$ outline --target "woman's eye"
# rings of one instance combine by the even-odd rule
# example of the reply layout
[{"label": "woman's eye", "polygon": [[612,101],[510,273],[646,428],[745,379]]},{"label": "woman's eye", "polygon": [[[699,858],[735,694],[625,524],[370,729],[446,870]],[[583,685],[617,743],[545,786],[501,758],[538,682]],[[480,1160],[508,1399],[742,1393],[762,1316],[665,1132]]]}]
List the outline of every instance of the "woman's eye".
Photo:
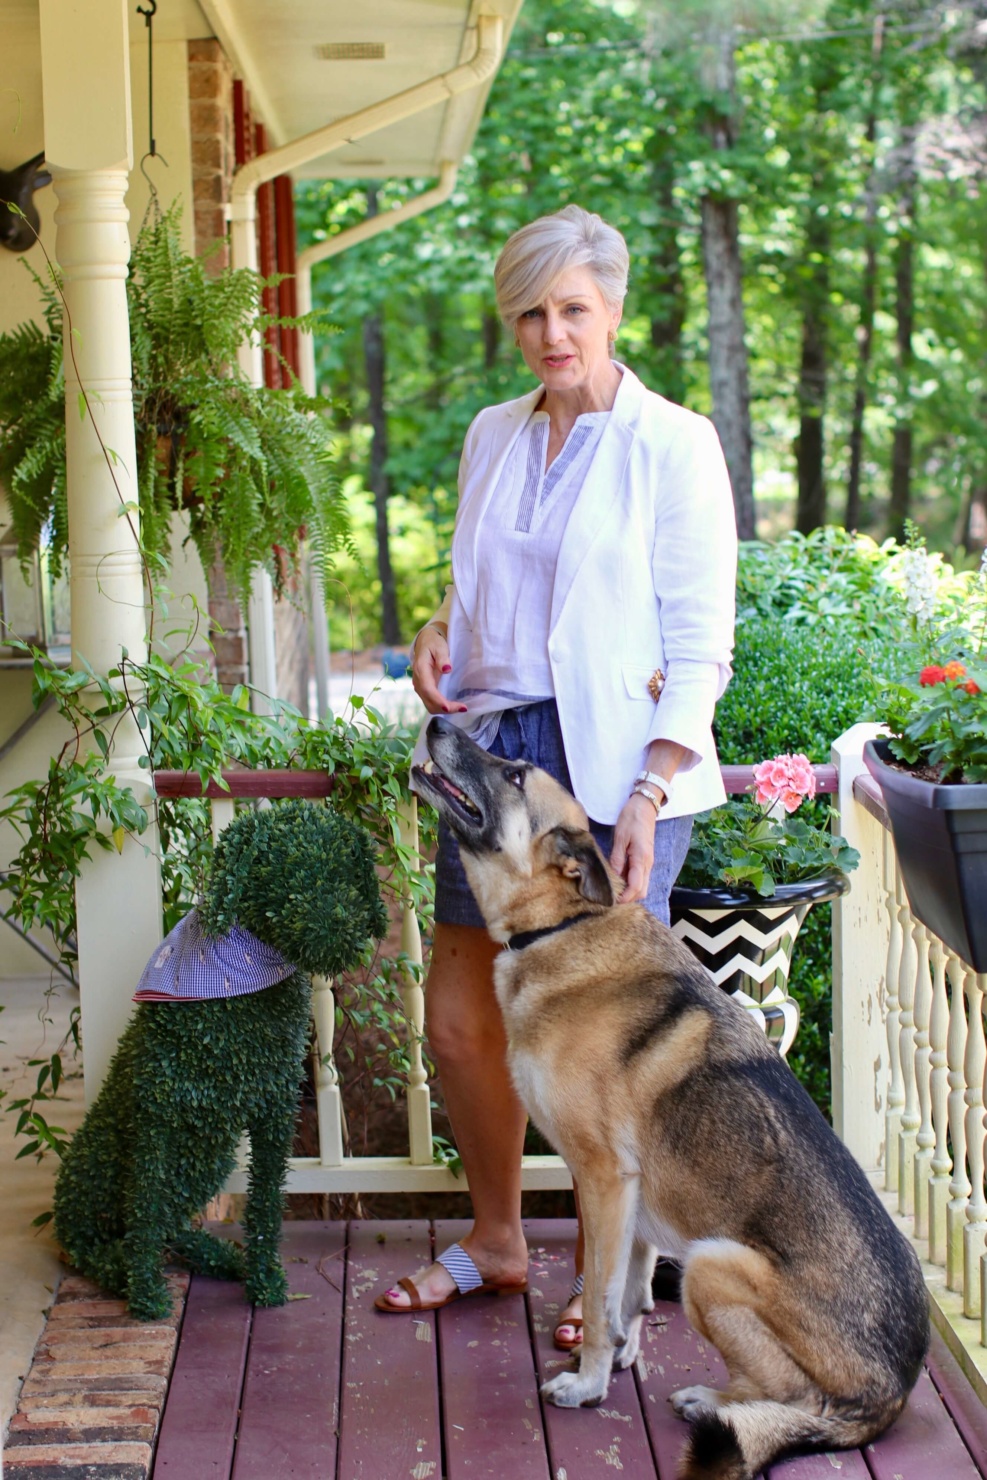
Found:
[{"label": "woman's eye", "polygon": [[541,310],[536,308],[535,308],[522,312],[521,318],[529,320],[540,316]]}]

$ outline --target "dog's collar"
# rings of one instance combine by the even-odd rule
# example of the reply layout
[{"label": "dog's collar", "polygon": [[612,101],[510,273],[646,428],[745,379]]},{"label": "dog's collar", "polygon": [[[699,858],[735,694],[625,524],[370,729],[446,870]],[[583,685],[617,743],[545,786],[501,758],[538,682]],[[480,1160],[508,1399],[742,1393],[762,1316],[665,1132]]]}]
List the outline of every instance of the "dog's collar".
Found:
[{"label": "dog's collar", "polygon": [[523,949],[538,940],[564,930],[584,920],[592,918],[593,912],[582,912],[553,925],[519,933],[512,936],[507,940],[506,945],[508,949],[514,951]]}]

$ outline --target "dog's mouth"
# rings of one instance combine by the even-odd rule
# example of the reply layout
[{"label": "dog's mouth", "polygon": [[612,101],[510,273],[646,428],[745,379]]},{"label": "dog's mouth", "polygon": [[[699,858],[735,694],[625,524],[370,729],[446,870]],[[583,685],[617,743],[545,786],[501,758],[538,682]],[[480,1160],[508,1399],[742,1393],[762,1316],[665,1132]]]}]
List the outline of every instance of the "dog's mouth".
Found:
[{"label": "dog's mouth", "polygon": [[441,810],[446,811],[465,824],[473,828],[481,827],[483,823],[483,813],[477,804],[430,758],[413,768],[413,775],[417,788],[435,798]]}]

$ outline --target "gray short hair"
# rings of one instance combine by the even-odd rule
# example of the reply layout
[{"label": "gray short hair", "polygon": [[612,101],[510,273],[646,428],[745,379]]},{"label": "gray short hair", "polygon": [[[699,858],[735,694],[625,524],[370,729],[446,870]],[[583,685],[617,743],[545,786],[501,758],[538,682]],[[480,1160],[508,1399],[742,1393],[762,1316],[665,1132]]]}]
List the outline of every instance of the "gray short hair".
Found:
[{"label": "gray short hair", "polygon": [[494,276],[498,308],[504,323],[511,327],[521,314],[543,302],[557,280],[566,272],[577,267],[588,267],[609,308],[620,307],[627,290],[629,255],[625,240],[618,230],[604,222],[601,217],[573,204],[554,213],[541,217],[515,232],[507,241],[496,262]]}]

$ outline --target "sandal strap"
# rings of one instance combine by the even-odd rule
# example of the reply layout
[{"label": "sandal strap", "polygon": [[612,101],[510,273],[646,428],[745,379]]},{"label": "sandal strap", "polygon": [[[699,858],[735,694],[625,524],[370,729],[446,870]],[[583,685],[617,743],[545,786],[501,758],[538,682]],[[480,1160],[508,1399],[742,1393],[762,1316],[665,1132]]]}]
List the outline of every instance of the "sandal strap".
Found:
[{"label": "sandal strap", "polygon": [[410,1309],[414,1310],[418,1310],[422,1308],[422,1303],[419,1291],[413,1281],[410,1277],[404,1277],[398,1280],[398,1285],[405,1290],[409,1297]]},{"label": "sandal strap", "polygon": [[460,1294],[465,1295],[485,1284],[483,1278],[470,1256],[457,1241],[437,1257],[437,1262],[441,1264],[452,1277]]}]

